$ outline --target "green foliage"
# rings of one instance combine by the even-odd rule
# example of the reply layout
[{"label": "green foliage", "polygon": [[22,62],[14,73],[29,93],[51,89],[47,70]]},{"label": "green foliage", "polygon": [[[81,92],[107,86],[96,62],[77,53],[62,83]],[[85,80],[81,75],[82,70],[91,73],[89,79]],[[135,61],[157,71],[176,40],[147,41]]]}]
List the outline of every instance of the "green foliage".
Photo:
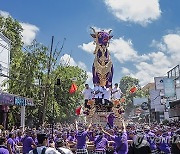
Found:
[{"label": "green foliage", "polygon": [[22,28],[22,27],[19,22],[15,20],[9,16],[8,18],[3,18],[5,17],[0,16],[0,32],[5,36],[11,41],[11,49],[10,58],[12,59],[17,52],[21,52],[21,48],[23,44],[22,41],[22,36],[21,34],[23,29]]},{"label": "green foliage", "polygon": [[[139,80],[135,78],[129,77],[131,76],[127,76],[123,77],[120,81],[120,86],[121,90],[123,93],[126,100],[125,104],[124,102],[124,107],[126,111],[127,114],[129,114],[132,110],[134,106],[133,105],[133,98],[137,97],[141,97],[139,98],[146,96],[146,93],[145,92],[141,90],[141,88],[139,84]],[[135,86],[136,86],[137,90],[135,93],[130,93],[130,89]]]},{"label": "green foliage", "polygon": [[[82,89],[83,91],[84,83],[86,82],[87,76],[86,72],[78,67],[72,66],[59,66],[54,72],[53,71],[55,82],[57,78],[61,78],[61,82],[60,86],[55,85],[55,92],[57,103],[59,106],[59,111],[63,111],[60,113],[66,113],[58,116],[62,118],[60,119],[71,119],[75,117],[75,108],[80,104],[83,97],[81,93]],[[72,84],[73,83],[72,78],[76,78],[78,80],[74,82],[77,85],[78,89],[74,94],[70,94],[69,91],[70,88]]]},{"label": "green foliage", "polygon": [[[71,66],[58,66],[59,60],[58,59],[64,44],[62,46],[60,51],[55,49],[50,56],[49,49],[45,46],[35,41],[31,45],[26,47],[26,50],[22,50],[22,32],[22,28],[18,21],[15,20],[10,17],[6,18],[0,17],[0,31],[11,41],[10,70],[8,84],[9,84],[8,91],[10,93],[29,98],[33,98],[35,107],[26,107],[26,120],[29,125],[36,125],[40,124],[44,120],[42,117],[44,111],[45,115],[45,120],[52,123],[52,110],[53,102],[55,105],[55,118],[56,122],[75,118],[75,108],[80,104],[82,97],[81,93],[84,84],[87,78],[86,72],[81,69],[77,67]],[[20,107],[14,106],[10,108],[9,121],[12,125],[20,123]],[[69,90],[71,86],[72,82],[71,78],[73,78],[76,77],[77,79],[76,83],[78,87],[78,91],[73,94],[69,94]],[[55,83],[57,78],[60,78],[62,82],[60,86],[56,86]],[[39,83],[37,86],[36,82],[38,78]],[[54,92],[56,93],[57,99],[55,99]],[[50,70],[48,74],[48,72],[50,66]]]}]

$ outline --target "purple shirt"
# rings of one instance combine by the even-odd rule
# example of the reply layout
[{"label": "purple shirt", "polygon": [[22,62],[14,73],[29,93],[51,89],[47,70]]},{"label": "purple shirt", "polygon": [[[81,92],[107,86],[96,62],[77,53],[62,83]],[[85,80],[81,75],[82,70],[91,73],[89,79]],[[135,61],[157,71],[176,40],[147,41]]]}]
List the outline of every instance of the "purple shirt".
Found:
[{"label": "purple shirt", "polygon": [[15,153],[15,141],[11,138],[10,137],[7,141],[7,145],[8,143],[11,147],[13,153]]},{"label": "purple shirt", "polygon": [[27,136],[22,139],[23,147],[23,153],[29,153],[29,150],[30,152],[33,148],[31,146],[34,142],[32,138],[32,137]]},{"label": "purple shirt", "polygon": [[76,136],[77,144],[77,149],[86,149],[86,141],[87,131],[82,131],[84,132],[77,132]]},{"label": "purple shirt", "polygon": [[68,141],[74,142],[75,141],[75,137],[74,136],[70,136],[67,138],[67,142]]},{"label": "purple shirt", "polygon": [[9,152],[6,147],[2,146],[0,146],[0,154],[9,154]]},{"label": "purple shirt", "polygon": [[164,137],[162,136],[160,137],[161,141],[159,145],[159,149],[164,152],[166,153],[170,153],[170,146],[168,144],[168,142],[167,142],[170,137],[168,136]]},{"label": "purple shirt", "polygon": [[155,136],[156,137],[154,133],[150,132],[147,132],[149,133],[144,136],[146,137],[148,142],[149,142],[150,146],[150,149],[153,150],[157,149],[157,148],[154,138],[155,140]]},{"label": "purple shirt", "polygon": [[98,135],[94,142],[96,149],[97,150],[107,151],[106,150],[106,148],[108,144],[108,140],[104,137],[102,137]]},{"label": "purple shirt", "polygon": [[115,116],[113,114],[109,114],[107,118],[107,120],[110,126],[113,128]]},{"label": "purple shirt", "polygon": [[124,132],[123,131],[122,136],[118,136],[116,135],[112,137],[112,139],[115,143],[116,144],[116,148],[121,147],[118,151],[118,154],[127,154],[128,152],[128,145],[127,138],[127,134],[128,133]]},{"label": "purple shirt", "polygon": [[94,141],[95,138],[93,134],[93,131],[89,131],[91,132],[88,132],[88,135],[89,141]]},{"label": "purple shirt", "polygon": [[22,141],[22,137],[20,136],[21,137],[17,136],[15,139],[15,143],[18,144]]}]

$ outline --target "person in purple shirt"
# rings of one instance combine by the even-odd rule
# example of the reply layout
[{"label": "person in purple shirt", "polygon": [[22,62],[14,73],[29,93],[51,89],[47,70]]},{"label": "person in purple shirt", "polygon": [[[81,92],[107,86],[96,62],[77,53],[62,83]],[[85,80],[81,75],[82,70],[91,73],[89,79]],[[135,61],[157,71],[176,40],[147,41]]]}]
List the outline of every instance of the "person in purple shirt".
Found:
[{"label": "person in purple shirt", "polygon": [[15,134],[13,133],[11,133],[10,132],[9,137],[7,141],[7,146],[10,154],[15,154],[16,150],[16,145],[14,140],[15,136]]},{"label": "person in purple shirt", "polygon": [[15,141],[17,145],[21,145],[22,136],[22,132],[23,131],[19,130],[17,132],[17,136],[15,140]]},{"label": "person in purple shirt", "polygon": [[145,128],[144,130],[145,134],[145,137],[148,142],[149,142],[150,148],[152,153],[157,153],[158,151],[155,141],[156,135],[152,132],[151,132],[149,128]]},{"label": "person in purple shirt", "polygon": [[31,136],[31,130],[26,130],[26,134],[24,138],[22,139],[23,147],[23,154],[26,154],[30,152],[28,151],[30,151],[34,148],[32,147],[33,145],[35,149],[36,147],[36,145],[34,141]]},{"label": "person in purple shirt", "polygon": [[90,124],[87,129],[88,130],[84,130],[84,129],[83,125],[80,125],[78,126],[76,121],[76,128],[77,132],[75,136],[76,138],[77,145],[76,146],[77,149],[76,154],[88,154],[86,142],[86,138],[88,134],[88,132],[91,126],[91,122]]},{"label": "person in purple shirt", "polygon": [[110,136],[115,143],[116,144],[116,148],[115,152],[116,151],[115,153],[120,154],[127,154],[128,152],[128,145],[127,136],[126,129],[124,121],[122,122],[123,124],[123,131],[119,130],[118,131],[116,134],[117,135],[112,135],[102,129],[102,126],[101,128],[104,133]]},{"label": "person in purple shirt", "polygon": [[101,154],[99,153],[103,154],[106,154],[106,152],[108,145],[108,141],[104,136],[102,132],[101,131],[97,137],[96,137],[94,142],[95,148],[95,154]]},{"label": "person in purple shirt", "polygon": [[72,130],[71,130],[69,135],[67,139],[66,138],[66,142],[70,148],[75,149],[76,142],[74,141],[76,141],[75,132]]},{"label": "person in purple shirt", "polygon": [[114,114],[115,113],[110,113],[107,118],[107,127],[108,125],[110,129],[114,127],[114,119],[116,118]]},{"label": "person in purple shirt", "polygon": [[5,147],[6,138],[2,137],[0,137],[0,154],[9,154],[9,152],[6,146]]},{"label": "person in purple shirt", "polygon": [[35,144],[38,145],[37,134],[34,130],[32,133],[32,138]]}]

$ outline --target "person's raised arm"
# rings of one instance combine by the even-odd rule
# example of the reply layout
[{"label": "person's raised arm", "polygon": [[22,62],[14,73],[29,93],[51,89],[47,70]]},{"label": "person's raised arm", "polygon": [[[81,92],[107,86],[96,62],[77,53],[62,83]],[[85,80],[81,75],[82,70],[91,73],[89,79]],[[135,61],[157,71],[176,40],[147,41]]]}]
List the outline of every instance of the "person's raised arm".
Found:
[{"label": "person's raised arm", "polygon": [[111,137],[113,137],[110,133],[106,132],[102,127],[101,125],[99,128],[104,134],[105,134]]},{"label": "person's raised arm", "polygon": [[126,126],[123,118],[122,122],[123,126],[123,132],[126,132]]},{"label": "person's raised arm", "polygon": [[89,131],[92,126],[92,118],[91,121],[86,131]]},{"label": "person's raised arm", "polygon": [[75,128],[77,132],[78,129],[77,120],[75,120]]}]

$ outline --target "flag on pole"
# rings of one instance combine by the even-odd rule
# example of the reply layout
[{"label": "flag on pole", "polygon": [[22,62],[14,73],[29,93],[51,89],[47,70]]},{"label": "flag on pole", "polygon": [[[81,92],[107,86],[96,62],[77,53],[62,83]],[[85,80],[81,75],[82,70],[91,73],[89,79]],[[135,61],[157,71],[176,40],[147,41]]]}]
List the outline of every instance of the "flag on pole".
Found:
[{"label": "flag on pole", "polygon": [[72,94],[76,92],[77,90],[77,85],[74,83],[72,83],[70,90],[69,88],[69,93]]},{"label": "flag on pole", "polygon": [[76,108],[76,115],[78,115],[78,117],[81,113],[81,107],[82,106]]},{"label": "flag on pole", "polygon": [[138,90],[137,89],[135,86],[130,89],[130,93],[134,93]]}]

